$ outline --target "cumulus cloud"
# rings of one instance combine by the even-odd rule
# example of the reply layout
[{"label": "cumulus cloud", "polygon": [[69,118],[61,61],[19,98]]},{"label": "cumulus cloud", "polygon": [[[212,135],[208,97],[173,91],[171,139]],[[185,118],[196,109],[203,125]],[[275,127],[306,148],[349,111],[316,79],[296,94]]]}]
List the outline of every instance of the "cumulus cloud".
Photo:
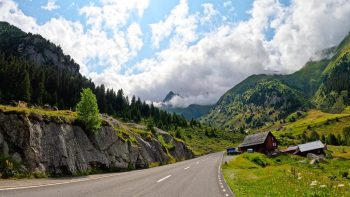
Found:
[{"label": "cumulus cloud", "polygon": [[50,11],[60,8],[60,6],[56,4],[56,1],[54,0],[48,0],[47,4],[45,6],[41,6],[42,9],[45,10]]},{"label": "cumulus cloud", "polygon": [[213,4],[207,3],[205,3],[201,5],[203,8],[203,10],[204,16],[200,18],[202,23],[210,21],[213,17],[219,14],[219,11],[214,8]]},{"label": "cumulus cloud", "polygon": [[80,14],[84,15],[87,19],[87,23],[92,26],[100,28],[103,26],[109,28],[113,30],[117,28],[125,25],[130,17],[131,13],[136,12],[140,17],[143,15],[144,11],[149,5],[149,0],[129,0],[125,1],[115,0],[101,0],[102,6],[98,6],[93,4],[88,5],[90,6],[85,6],[80,9]]},{"label": "cumulus cloud", "polygon": [[172,39],[171,44],[181,45],[185,45],[196,40],[198,37],[196,31],[198,21],[196,15],[189,13],[189,8],[187,0],[180,0],[180,3],[172,10],[171,10],[170,14],[166,19],[154,24],[150,24],[151,29],[152,33],[152,43],[155,48],[159,48],[160,42],[167,38],[168,38],[174,31],[175,35]]},{"label": "cumulus cloud", "polygon": [[[215,103],[223,93],[251,74],[270,73],[277,71],[281,73],[290,73],[300,68],[308,61],[310,57],[318,51],[338,44],[350,30],[350,24],[346,22],[350,16],[350,4],[348,0],[320,2],[316,1],[292,1],[291,5],[287,7],[274,0],[265,1],[255,1],[249,13],[251,18],[233,25],[223,25],[200,39],[195,45],[188,45],[184,47],[170,46],[166,49],[161,51],[153,58],[142,61],[137,66],[144,69],[143,73],[125,77],[133,83],[127,84],[128,89],[132,90],[142,97],[152,100],[161,100],[168,91],[173,90],[185,96],[176,100],[176,104],[180,106],[186,106],[192,103],[210,104]],[[153,39],[157,45],[161,40],[170,35],[168,32],[172,30],[172,23],[167,22],[171,16],[153,26]],[[266,37],[266,31],[274,31],[275,35],[269,41]],[[181,1],[178,7],[183,4],[187,1]]]},{"label": "cumulus cloud", "polygon": [[[277,71],[281,73],[290,73],[300,68],[318,51],[336,45],[346,36],[350,29],[350,0],[329,0],[320,2],[316,0],[293,0],[288,7],[275,0],[262,0],[254,1],[249,19],[235,23],[223,21],[218,27],[202,34],[198,33],[198,28],[202,25],[204,20],[212,21],[215,15],[222,15],[210,4],[201,5],[202,12],[191,13],[187,0],[181,0],[164,19],[150,25],[152,46],[158,51],[151,57],[138,62],[129,69],[139,71],[120,74],[120,68],[140,51],[148,34],[142,32],[140,25],[136,23],[127,23],[131,15],[142,16],[148,5],[148,1],[128,0],[130,1],[104,0],[98,5],[91,4],[80,9],[80,14],[86,18],[87,28],[79,22],[70,21],[61,17],[52,19],[42,25],[38,25],[35,19],[24,14],[13,1],[5,0],[0,0],[0,20],[5,20],[27,31],[41,34],[56,43],[61,45],[64,51],[76,59],[83,67],[82,73],[89,76],[99,84],[104,83],[107,87],[118,88],[123,88],[127,94],[134,94],[146,100],[159,101],[171,90],[179,93],[184,97],[174,98],[173,104],[177,106],[186,106],[193,103],[206,104],[214,104],[223,93],[250,75]],[[95,73],[85,64],[92,60],[97,60],[99,65],[104,66],[102,73]],[[159,49],[160,43],[168,41],[167,47]],[[105,33],[105,29],[112,30],[112,36]],[[232,7],[228,0],[225,7]],[[272,33],[271,37],[266,36],[267,32]],[[124,26],[125,32],[119,29]]]}]

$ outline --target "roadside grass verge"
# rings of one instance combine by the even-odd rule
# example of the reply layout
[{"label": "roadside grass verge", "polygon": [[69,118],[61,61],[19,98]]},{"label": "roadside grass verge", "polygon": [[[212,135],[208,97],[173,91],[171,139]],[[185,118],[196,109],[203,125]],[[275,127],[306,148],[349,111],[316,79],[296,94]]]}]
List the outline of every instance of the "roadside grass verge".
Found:
[{"label": "roadside grass verge", "polygon": [[[222,167],[225,179],[230,187],[237,196],[283,196],[287,197],[292,196],[349,196],[350,192],[350,181],[347,173],[350,168],[350,164],[349,160],[337,158],[328,161],[328,163],[322,164],[310,165],[306,159],[298,156],[282,155],[272,159],[260,154],[256,153],[250,155],[246,153],[235,157],[226,165]],[[260,165],[260,160],[264,161],[267,165]]]}]

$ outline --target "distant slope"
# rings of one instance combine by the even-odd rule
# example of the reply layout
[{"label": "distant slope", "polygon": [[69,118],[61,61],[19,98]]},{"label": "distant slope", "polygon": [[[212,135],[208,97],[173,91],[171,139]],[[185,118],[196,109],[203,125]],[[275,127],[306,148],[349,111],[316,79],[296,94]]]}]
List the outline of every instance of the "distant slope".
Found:
[{"label": "distant slope", "polygon": [[323,72],[323,78],[322,83],[318,89],[315,95],[313,100],[316,106],[321,110],[333,113],[338,113],[342,111],[346,106],[350,104],[350,41],[350,33],[340,44],[337,48],[336,53],[332,58],[327,66]]},{"label": "distant slope", "polygon": [[187,120],[196,119],[197,119],[206,114],[211,110],[212,106],[208,105],[202,105],[192,104],[185,108],[162,108],[165,110],[170,113],[175,113],[181,115],[183,115]]}]

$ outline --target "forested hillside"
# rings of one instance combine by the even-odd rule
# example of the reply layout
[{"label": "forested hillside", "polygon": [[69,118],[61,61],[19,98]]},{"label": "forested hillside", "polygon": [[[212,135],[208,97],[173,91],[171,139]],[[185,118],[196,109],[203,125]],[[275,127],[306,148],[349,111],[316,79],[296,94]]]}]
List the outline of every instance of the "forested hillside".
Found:
[{"label": "forested hillside", "polygon": [[38,35],[28,34],[13,26],[5,22],[0,22],[0,102],[4,104],[10,104],[11,102],[24,101],[32,105],[42,106],[48,104],[52,106],[56,106],[60,109],[74,109],[80,97],[80,91],[84,88],[89,87],[96,95],[100,112],[115,116],[127,121],[140,122],[142,118],[152,120],[157,127],[167,129],[171,126],[187,126],[186,120],[183,116],[168,113],[144,102],[134,96],[131,99],[125,96],[122,89],[116,91],[112,89],[106,89],[103,85],[97,86],[89,79],[83,76],[79,72],[79,67],[70,56],[64,55],[61,48]]}]

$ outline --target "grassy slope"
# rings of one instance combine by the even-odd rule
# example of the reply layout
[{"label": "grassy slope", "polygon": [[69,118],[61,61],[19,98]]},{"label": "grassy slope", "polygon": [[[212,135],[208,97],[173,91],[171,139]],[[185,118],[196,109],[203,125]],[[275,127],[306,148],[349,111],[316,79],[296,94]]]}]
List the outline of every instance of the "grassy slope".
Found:
[{"label": "grassy slope", "polygon": [[254,75],[249,77],[222,96],[215,107],[211,110],[209,114],[201,118],[202,121],[223,128],[228,131],[237,131],[237,127],[240,130],[251,128],[257,128],[285,117],[291,113],[298,110],[303,109],[309,106],[308,102],[298,90],[291,88],[276,78],[278,76],[260,75]]},{"label": "grassy slope", "polygon": [[318,110],[310,110],[306,112],[306,116],[299,119],[294,122],[285,122],[287,123],[279,122],[274,123],[259,129],[257,132],[266,131],[272,131],[279,141],[284,145],[290,145],[300,143],[300,140],[296,137],[302,134],[305,130],[307,133],[315,130],[318,134],[323,135],[321,134],[327,135],[331,133],[336,134],[341,134],[344,127],[350,127],[350,107],[348,107],[340,114],[335,114],[325,113]]},{"label": "grassy slope", "polygon": [[[209,153],[214,152],[222,151],[229,147],[232,147],[238,144],[243,138],[243,136],[239,134],[231,132],[225,132],[221,130],[214,130],[215,135],[212,134],[213,129],[209,127],[202,125],[201,127],[195,126],[183,129],[179,129],[181,134],[181,138],[193,151],[197,155],[201,155]],[[174,136],[176,136],[176,131],[169,131]],[[208,134],[206,136],[206,129]]]},{"label": "grassy slope", "polygon": [[[312,165],[302,162],[300,162],[306,159],[296,156],[289,156],[283,155],[273,159],[269,159],[264,156],[257,153],[255,153],[248,156],[247,154],[240,155],[236,157],[226,165],[223,165],[223,173],[226,180],[231,188],[237,196],[316,196],[348,196],[350,192],[349,178],[343,178],[342,174],[349,171],[350,167],[350,162],[342,158],[335,158],[329,161],[329,163],[323,164]],[[258,166],[255,161],[262,161],[268,165],[265,167]],[[316,182],[316,185],[311,186],[311,182]]]}]

